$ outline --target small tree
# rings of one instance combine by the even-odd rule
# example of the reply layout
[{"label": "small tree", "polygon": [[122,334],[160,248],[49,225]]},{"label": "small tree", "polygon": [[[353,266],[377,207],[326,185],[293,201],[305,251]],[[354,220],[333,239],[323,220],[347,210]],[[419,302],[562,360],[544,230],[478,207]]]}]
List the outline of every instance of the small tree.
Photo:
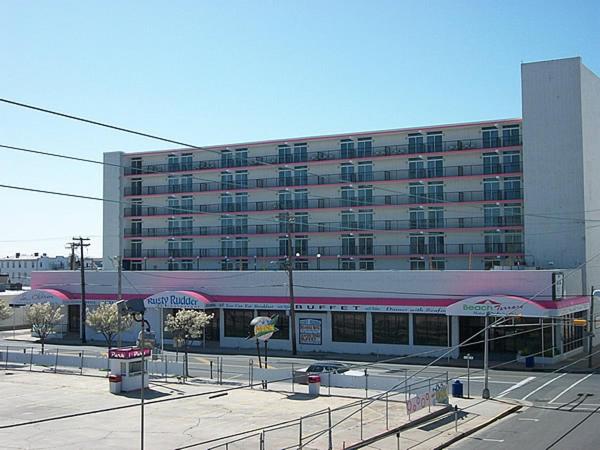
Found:
[{"label": "small tree", "polygon": [[42,355],[44,352],[45,341],[49,334],[53,332],[57,324],[59,324],[63,317],[60,309],[60,305],[53,305],[48,303],[31,304],[27,309],[26,314],[27,319],[32,328],[32,331],[37,334],[40,339],[42,347]]},{"label": "small tree", "polygon": [[87,310],[87,324],[98,332],[102,334],[106,341],[108,349],[112,348],[114,337],[117,335],[131,327],[132,323],[131,315],[121,316],[119,323],[119,313],[116,303],[111,304],[107,303],[103,303],[93,310]]},{"label": "small tree", "polygon": [[12,314],[12,311],[9,305],[4,300],[0,300],[0,320],[5,320],[9,318]]},{"label": "small tree", "polygon": [[165,331],[171,332],[175,340],[182,342],[184,351],[185,377],[189,376],[188,351],[188,346],[196,339],[202,337],[205,326],[213,319],[214,314],[209,315],[201,311],[183,309],[179,311],[174,315],[169,314],[166,319]]}]

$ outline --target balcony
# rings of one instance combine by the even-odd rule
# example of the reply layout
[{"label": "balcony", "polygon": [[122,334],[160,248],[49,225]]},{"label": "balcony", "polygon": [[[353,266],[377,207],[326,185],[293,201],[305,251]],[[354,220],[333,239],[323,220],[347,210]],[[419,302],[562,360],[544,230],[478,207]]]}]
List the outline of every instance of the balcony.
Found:
[{"label": "balcony", "polygon": [[137,206],[125,208],[125,217],[159,216],[188,215],[210,213],[255,212],[337,208],[356,207],[367,207],[454,203],[490,201],[515,200],[522,199],[522,189],[511,190],[467,191],[428,194],[424,193],[402,194],[374,196],[366,198],[329,198],[290,200],[279,200],[239,203],[233,203],[194,205],[190,208],[150,206]]},{"label": "balcony", "polygon": [[[479,243],[475,244],[469,243],[464,244],[408,245],[366,245],[362,246],[356,245],[305,247],[300,250],[301,256],[314,256],[318,254],[322,257],[369,256],[383,256],[387,257],[400,256],[439,255],[462,255],[485,254],[500,256],[504,254],[523,254],[523,243],[491,244]],[[159,249],[125,250],[124,258],[195,258],[266,257],[286,257],[286,249],[278,247],[261,247],[257,248],[209,248],[183,249]]]},{"label": "balcony", "polygon": [[452,166],[440,168],[412,169],[378,171],[366,173],[311,175],[296,177],[280,178],[276,177],[247,180],[241,183],[231,182],[206,182],[169,185],[161,185],[137,187],[125,187],[124,196],[156,195],[182,193],[197,193],[214,191],[288,187],[299,186],[336,184],[352,182],[368,182],[389,181],[449,177],[496,175],[522,172],[522,166],[518,163],[509,163],[507,164],[495,164]]},{"label": "balcony", "polygon": [[429,144],[411,144],[380,146],[363,149],[342,149],[315,151],[297,155],[281,154],[276,154],[261,156],[236,158],[223,158],[211,160],[187,162],[176,164],[171,163],[147,165],[140,167],[125,167],[125,176],[134,175],[143,175],[161,173],[187,172],[211,169],[222,169],[240,167],[247,167],[276,164],[297,163],[368,157],[366,158],[427,153],[438,153],[489,148],[491,149],[521,145],[521,136],[511,136],[506,138],[469,139],[446,141]]},{"label": "balcony", "polygon": [[[361,224],[357,222],[327,222],[306,224],[296,223],[293,229],[294,233],[354,232],[391,231],[404,231],[434,229],[471,228],[522,226],[522,215],[513,216],[453,218],[445,219],[384,220],[373,221],[367,224]],[[150,228],[125,228],[124,233],[125,237],[161,237],[229,235],[242,234],[257,235],[287,233],[287,223],[270,223],[268,224],[207,226]]]}]

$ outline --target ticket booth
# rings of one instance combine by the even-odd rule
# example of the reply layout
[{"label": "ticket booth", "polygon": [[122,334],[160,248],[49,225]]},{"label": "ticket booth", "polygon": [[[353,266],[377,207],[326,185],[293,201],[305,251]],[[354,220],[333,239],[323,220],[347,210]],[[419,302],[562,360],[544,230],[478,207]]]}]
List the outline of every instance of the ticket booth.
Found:
[{"label": "ticket booth", "polygon": [[[151,357],[151,349],[147,348],[142,349],[138,347],[126,347],[124,348],[114,348],[109,350],[109,363],[110,375],[109,379],[111,388],[111,392],[116,393],[140,390],[142,383],[142,353],[145,358]],[[149,378],[146,370],[144,378],[144,388],[147,388],[149,384]]]}]

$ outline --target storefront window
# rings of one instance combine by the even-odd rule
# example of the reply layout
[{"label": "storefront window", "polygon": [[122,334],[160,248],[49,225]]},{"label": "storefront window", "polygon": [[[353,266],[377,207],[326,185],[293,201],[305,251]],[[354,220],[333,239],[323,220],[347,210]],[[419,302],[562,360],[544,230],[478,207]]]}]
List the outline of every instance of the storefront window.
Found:
[{"label": "storefront window", "polygon": [[366,343],[366,313],[358,313],[332,312],[332,340],[336,342],[355,342]]},{"label": "storefront window", "polygon": [[258,310],[258,316],[272,317],[274,315],[279,315],[276,323],[276,327],[278,331],[274,333],[270,339],[288,340],[290,335],[289,316],[287,315],[285,310]]},{"label": "storefront window", "polygon": [[251,335],[251,330],[250,323],[254,317],[253,310],[233,309],[224,309],[224,333],[225,337],[238,337],[245,338]]},{"label": "storefront window", "polygon": [[396,344],[409,344],[408,325],[408,314],[390,313],[372,313],[373,343]]},{"label": "storefront window", "polygon": [[447,315],[429,314],[413,314],[414,336],[414,344],[417,345],[442,346],[447,346],[448,342]]}]

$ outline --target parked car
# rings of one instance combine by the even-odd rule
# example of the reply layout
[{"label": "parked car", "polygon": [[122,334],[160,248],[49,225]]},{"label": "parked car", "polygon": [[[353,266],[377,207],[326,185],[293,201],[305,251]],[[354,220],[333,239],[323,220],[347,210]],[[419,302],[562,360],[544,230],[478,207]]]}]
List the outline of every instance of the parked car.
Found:
[{"label": "parked car", "polygon": [[364,371],[351,369],[347,364],[335,361],[318,361],[305,368],[298,369],[294,371],[294,381],[301,384],[308,384],[308,375],[319,374],[327,374],[327,373],[348,375],[351,376],[364,376]]}]

